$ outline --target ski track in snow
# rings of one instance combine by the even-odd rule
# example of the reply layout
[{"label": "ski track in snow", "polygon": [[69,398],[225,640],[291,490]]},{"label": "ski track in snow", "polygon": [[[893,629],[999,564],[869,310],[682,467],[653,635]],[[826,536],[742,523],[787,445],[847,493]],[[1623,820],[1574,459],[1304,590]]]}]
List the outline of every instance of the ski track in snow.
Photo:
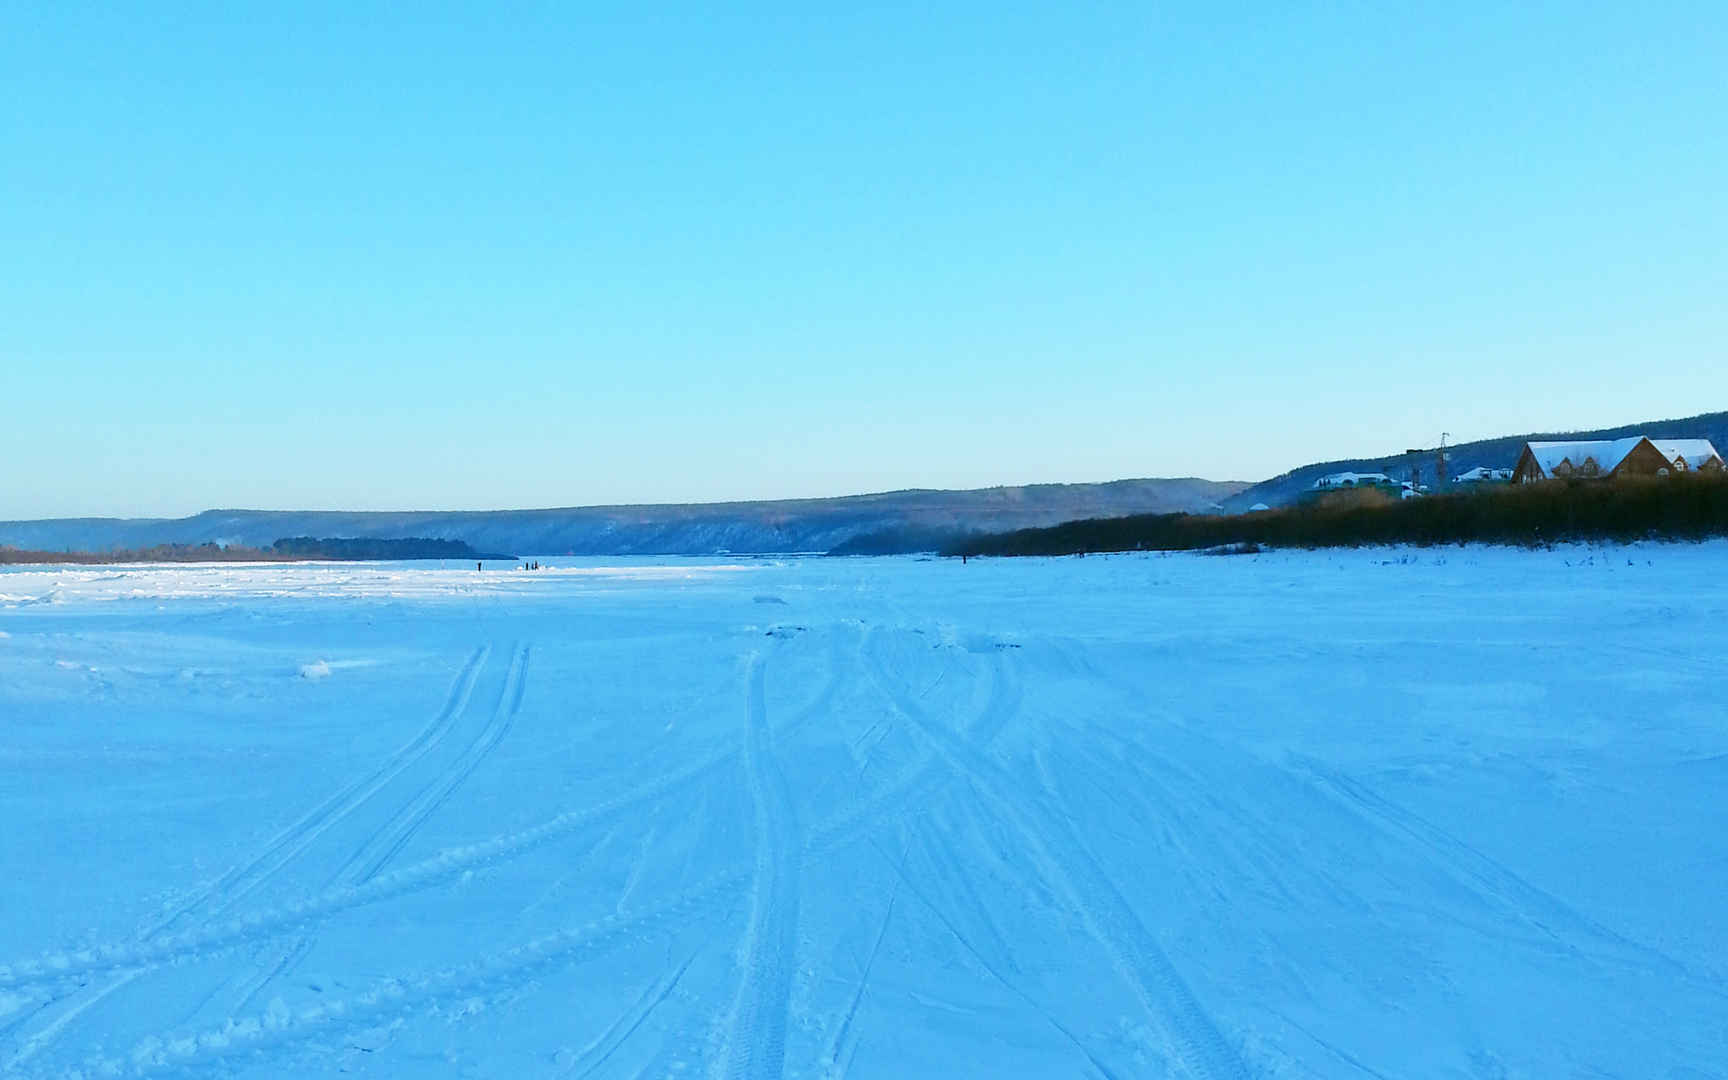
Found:
[{"label": "ski track in snow", "polygon": [[447,771],[428,782],[418,795],[367,841],[337,876],[341,878],[352,877],[355,884],[363,884],[374,879],[413,838],[431,816],[439,810],[507,735],[520,709],[525,688],[531,648],[523,645],[514,655],[499,699],[486,725]]},{"label": "ski track in snow", "polygon": [[[500,696],[488,721],[459,756],[430,780],[385,823],[369,835],[330,880],[326,887],[340,883],[359,885],[371,880],[393,859],[504,737],[521,706],[530,648],[525,645],[513,653]],[[231,1016],[244,1012],[278,979],[294,971],[316,946],[316,938],[307,934],[292,943],[239,991],[236,1004],[225,1011]],[[475,682],[470,677],[455,709],[445,709],[452,721],[466,711]],[[445,724],[434,742],[421,748],[407,765],[419,761],[448,736],[452,723]]]},{"label": "ski track in snow", "polygon": [[[362,885],[376,877],[398,854],[505,737],[520,710],[525,689],[531,646],[525,645],[514,651],[498,700],[487,721],[463,752],[398,810],[392,818],[367,837],[329,882]],[[293,943],[239,994],[237,1003],[225,1012],[237,1016],[250,1008],[274,981],[293,971],[313,949],[317,940],[308,934]]]},{"label": "ski track in snow", "polygon": [[729,1023],[724,1077],[736,1080],[762,1080],[782,1076],[791,972],[797,953],[799,838],[795,810],[782,774],[772,755],[767,721],[764,659],[758,654],[749,660],[744,761],[747,784],[754,817],[756,853],[748,929],[741,949],[742,975]]},{"label": "ski track in snow", "polygon": [[184,905],[146,935],[155,936],[207,900],[217,913],[233,907],[334,826],[374,797],[381,789],[440,745],[464,710],[491,649],[483,645],[471,655],[454,682],[441,709],[422,731],[374,770],[325,801],[289,829],[258,856],[225,875],[212,889]]},{"label": "ski track in snow", "polygon": [[869,984],[870,975],[892,919],[895,904],[904,874],[905,851],[896,864],[895,879],[885,906],[883,916],[861,968],[855,989],[840,1021],[831,1046],[824,1059],[825,1075],[834,1080],[844,1077],[847,1064],[854,1050],[853,1025]]},{"label": "ski track in snow", "polygon": [[[1559,898],[1535,886],[1475,848],[1377,794],[1364,783],[1309,756],[1295,752],[1283,763],[1254,759],[1252,765],[1286,776],[1292,784],[1307,787],[1368,827],[1415,851],[1417,857],[1451,878],[1486,905],[1504,911],[1508,920],[1527,924],[1536,935],[1567,951],[1605,964],[1656,972],[1665,978],[1682,979],[1701,992],[1728,1000],[1728,984],[1718,977],[1665,952],[1629,938],[1582,915]],[[1164,719],[1205,753],[1195,755],[1195,759],[1241,756],[1167,714]],[[1156,708],[1133,689],[1095,673],[1113,691],[1145,707]],[[1095,730],[1091,733],[1102,739],[1110,736]]]},{"label": "ski track in snow", "polygon": [[[306,578],[270,596],[263,568],[56,584],[56,602],[1,610],[0,703],[89,699],[172,729],[178,702],[242,718],[326,637],[333,676],[287,691],[367,722],[361,701],[385,700],[386,666],[360,680],[346,663],[388,664],[384,641],[432,630],[460,665],[437,712],[396,749],[305,811],[283,813],[300,777],[261,786],[278,828],[253,852],[129,936],[42,951],[0,967],[0,1077],[308,1075],[789,1078],[951,1075],[1157,1075],[1206,1080],[1283,1076],[1710,1075],[1728,1055],[1728,986],[1713,907],[1668,897],[1728,884],[1710,793],[1728,759],[1721,706],[1693,693],[1721,666],[1688,652],[1708,611],[1728,618],[1728,544],[1658,550],[1707,574],[1572,564],[1556,553],[1471,553],[1386,566],[1384,553],[955,564],[896,560],[790,562],[746,574],[650,572],[485,579],[392,570],[351,597]],[[238,660],[125,661],[149,631],[84,638],[118,613]],[[228,782],[133,732],[149,782]],[[1417,633],[1433,633],[1464,659],[1413,676],[1402,660]],[[1533,624],[1550,638],[1522,665],[1483,662]],[[1637,670],[1603,671],[1614,626],[1657,635],[1624,650]],[[1499,824],[1561,836],[1535,852],[1496,840]],[[5,744],[0,753],[58,766],[60,745]],[[1517,708],[1563,691],[1573,695],[1556,723]],[[1386,582],[1449,582],[1410,590],[1395,617],[1385,609]],[[270,650],[272,618],[291,628],[292,663]],[[1562,601],[1586,573],[1598,612]],[[1636,865],[1660,878],[1648,889],[1613,881]],[[1386,686],[1358,679],[1385,656]]]},{"label": "ski track in snow", "polygon": [[[522,985],[539,975],[597,956],[656,930],[678,926],[727,898],[743,892],[759,869],[755,861],[715,873],[667,902],[601,917],[457,967],[390,979],[356,997],[326,1001],[292,1016],[253,1015],[191,1033],[165,1031],[143,1038],[127,1059],[97,1059],[85,1063],[81,1070],[92,1076],[123,1069],[126,1075],[149,1075],[165,1070],[215,1071],[231,1062],[425,1013],[450,1003],[494,995]],[[800,863],[847,846],[887,816],[898,818],[942,781],[937,755],[924,751],[870,796],[851,801],[804,837]],[[981,714],[967,730],[982,744],[989,744],[1007,724],[1018,704],[1004,680],[995,680]],[[259,917],[233,940],[220,943],[222,951],[259,936],[256,923],[276,923],[275,932],[323,920],[352,905],[346,903],[336,910]],[[488,851],[538,845],[547,825],[482,845]],[[457,872],[441,863],[424,876],[445,880]],[[349,892],[360,893],[387,882],[386,878]],[[180,955],[208,955],[216,949],[207,947]],[[374,895],[361,902],[375,902],[384,895]]]},{"label": "ski track in snow", "polygon": [[1411,840],[1430,851],[1433,859],[1468,887],[1507,909],[1562,947],[1578,952],[1589,952],[1605,962],[1645,966],[1719,996],[1728,996],[1728,990],[1712,977],[1659,950],[1637,943],[1588,919],[1557,898],[1526,881],[1471,846],[1464,844],[1435,826],[1381,798],[1356,781],[1309,759],[1299,763],[1314,779],[1378,827]]},{"label": "ski track in snow", "polygon": [[[284,867],[329,830],[377,795],[385,786],[437,747],[465,708],[491,648],[482,645],[471,654],[459,672],[438,714],[418,733],[376,768],[327,798],[277,836],[259,854],[235,867],[179,904],[172,912],[146,929],[135,940],[139,946],[161,938],[168,928],[202,908],[209,910],[209,919],[233,907]],[[71,995],[63,1012],[20,1043],[6,1063],[9,1069],[19,1067],[53,1043],[79,1017],[145,973],[142,968],[122,972],[106,986]],[[265,978],[241,999],[242,1007],[264,986]],[[278,972],[289,962],[285,959],[274,969]]]},{"label": "ski track in snow", "polygon": [[695,958],[693,954],[676,967],[668,971],[642,992],[632,1005],[579,1054],[576,1060],[560,1075],[571,1080],[582,1080],[601,1068],[624,1043],[644,1024],[655,1009],[671,995]]},{"label": "ski track in snow", "polygon": [[[1000,967],[965,934],[943,907],[926,896],[914,885],[907,883],[907,889],[922,902],[930,913],[991,978],[1006,988],[1035,1012],[1085,1058],[1092,1071],[1108,1080],[1118,1080],[1117,1074],[1095,1056],[1082,1039]],[[906,883],[902,865],[895,871],[900,882]],[[880,853],[884,859],[888,858],[886,851]]]},{"label": "ski track in snow", "polygon": [[[59,952],[0,966],[0,991],[57,984],[132,967],[150,967],[218,953],[313,926],[349,911],[389,899],[435,888],[461,875],[506,862],[650,804],[713,773],[737,756],[730,750],[613,799],[558,814],[534,826],[445,851],[403,869],[377,876],[361,884],[333,886],[305,900],[260,910],[243,917],[187,933],[82,947],[73,953]],[[832,696],[831,686],[789,729],[813,719]]]},{"label": "ski track in snow", "polygon": [[[1045,880],[1065,894],[1074,914],[1109,953],[1119,974],[1133,987],[1146,1011],[1165,1028],[1177,1052],[1178,1067],[1197,1080],[1246,1080],[1249,1074],[1238,1054],[1229,1044],[1115,885],[1092,858],[1068,819],[1036,804],[1012,798],[1015,782],[965,741],[932,720],[905,691],[878,669],[874,672],[898,710],[929,738],[939,753],[970,779],[975,789],[1005,821],[1012,822],[1024,841],[1023,850],[1034,858]],[[999,671],[1005,663],[998,657],[995,662]]]}]

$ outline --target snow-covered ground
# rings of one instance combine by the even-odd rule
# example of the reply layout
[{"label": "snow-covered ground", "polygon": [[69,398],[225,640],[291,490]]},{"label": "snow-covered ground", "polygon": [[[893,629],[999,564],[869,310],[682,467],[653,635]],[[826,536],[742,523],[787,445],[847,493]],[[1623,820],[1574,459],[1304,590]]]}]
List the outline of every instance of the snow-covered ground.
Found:
[{"label": "snow-covered ground", "polygon": [[0,1075],[367,1075],[385,1077],[1723,1077],[1728,1069],[1728,544],[1523,552],[1469,549],[955,562],[906,559],[576,563],[534,573],[465,568],[296,566],[10,569],[0,582]]}]

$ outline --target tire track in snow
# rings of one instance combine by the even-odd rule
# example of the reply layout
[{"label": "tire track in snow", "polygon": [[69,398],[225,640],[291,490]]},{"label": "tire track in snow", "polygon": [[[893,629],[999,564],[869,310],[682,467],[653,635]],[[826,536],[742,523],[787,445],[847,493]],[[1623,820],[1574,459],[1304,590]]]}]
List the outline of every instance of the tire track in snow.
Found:
[{"label": "tire track in snow", "polygon": [[[640,800],[631,798],[609,806],[559,816],[531,828],[452,850],[397,871],[385,873],[363,885],[337,887],[302,901],[262,910],[215,927],[173,935],[149,942],[99,946],[70,953],[60,953],[0,970],[0,990],[61,982],[134,967],[149,967],[214,954],[323,923],[344,913],[398,896],[425,891],[477,869],[502,863],[632,810]],[[734,875],[741,881],[748,873],[741,871]]]},{"label": "tire track in snow", "polygon": [[525,690],[531,646],[523,646],[514,653],[500,697],[484,727],[456,761],[443,773],[427,783],[417,795],[365,842],[339,871],[333,880],[347,878],[360,885],[375,878],[394,857],[406,846],[430,818],[478,768],[508,734],[520,710]]},{"label": "tire track in snow", "polygon": [[[218,915],[267,881],[327,831],[370,800],[378,791],[441,743],[467,703],[491,647],[481,645],[469,657],[455,679],[439,712],[424,728],[370,773],[361,776],[313,808],[271,841],[263,851],[202,888],[132,940],[140,946],[159,940],[167,929],[205,904],[211,904],[210,916]],[[77,1018],[143,974],[144,968],[127,969],[122,965],[107,970],[121,972],[114,981],[101,988],[80,987],[84,992],[45,1025],[21,1040],[5,1067],[14,1069],[51,1045]]]},{"label": "tire track in snow", "polygon": [[[990,961],[953,922],[943,910],[922,893],[904,877],[903,866],[896,868],[897,881],[904,882],[909,892],[924,904],[957,942],[971,955],[984,971],[1035,1011],[1085,1057],[1096,1073],[1108,1080],[1118,1080],[1117,1076],[1079,1039],[1077,1035],[1020,986],[996,967]],[[884,850],[881,855],[886,861],[889,857]]]},{"label": "tire track in snow", "polygon": [[[101,987],[90,989],[70,1006],[20,1042],[17,1049],[5,1065],[5,1071],[10,1074],[53,1043],[61,1033],[87,1011],[136,980],[145,973],[145,969],[133,969],[119,974]],[[55,1003],[51,1001],[44,1006]]]},{"label": "tire track in snow", "polygon": [[1249,1074],[1239,1055],[1231,1048],[1162,949],[1068,823],[1056,815],[1008,794],[1016,790],[1015,780],[950,731],[937,724],[881,670],[872,672],[901,713],[929,738],[939,754],[970,779],[974,790],[1022,835],[1026,849],[1089,932],[1099,942],[1148,1014],[1166,1030],[1183,1072],[1200,1080],[1246,1080]]},{"label": "tire track in snow", "polygon": [[276,962],[255,973],[240,994],[238,1004],[229,1012],[241,1012],[250,1006],[271,982],[296,968],[316,944],[316,937],[306,936],[298,939],[287,949],[280,953]]},{"label": "tire track in snow", "polygon": [[[1634,959],[1718,996],[1728,996],[1728,988],[1720,977],[1593,921],[1559,898],[1537,887],[1477,849],[1384,798],[1312,756],[1293,754],[1284,762],[1268,760],[1227,745],[1187,724],[1182,717],[1150,700],[1144,692],[1119,676],[1100,669],[1081,653],[1073,652],[1071,657],[1093,680],[1136,708],[1154,712],[1174,729],[1215,755],[1245,759],[1346,813],[1369,829],[1403,843],[1413,841],[1428,854],[1423,860],[1489,905],[1509,912],[1543,938],[1579,955],[1593,946],[1597,958],[1638,968]],[[1126,739],[1129,744],[1161,760],[1169,750]]]},{"label": "tire track in snow", "polygon": [[[126,1058],[92,1058],[83,1068],[91,1076],[117,1070],[143,1076],[166,1069],[219,1071],[225,1062],[422,1014],[444,1002],[462,1002],[512,990],[550,970],[562,968],[637,940],[656,929],[682,927],[696,915],[746,890],[753,867],[738,867],[714,873],[671,901],[631,912],[617,912],[456,967],[381,982],[375,989],[349,998],[326,1000],[296,1014],[230,1019],[224,1025],[181,1036],[168,1032],[142,1039]],[[322,907],[311,903],[237,923],[235,938],[215,948],[185,950],[157,962],[215,951],[317,922],[389,895],[417,891],[480,866],[539,846],[563,826],[556,819],[523,833],[512,834],[377,879]],[[932,776],[939,759],[926,753],[876,793],[834,814],[805,837],[801,858],[804,862],[847,845],[891,811],[899,821],[922,791],[944,778]],[[968,731],[981,746],[993,740],[1017,711],[1019,699],[1010,682],[999,678]],[[104,955],[60,957],[61,965],[104,961]]]},{"label": "tire track in snow", "polygon": [[[845,633],[836,631],[826,634],[828,644],[822,664],[823,675],[821,685],[810,699],[787,710],[787,719],[773,732],[776,740],[789,739],[815,720],[824,716],[847,683],[844,671],[844,638],[858,636],[852,628],[843,628]],[[743,749],[737,739],[722,739],[722,745],[691,764],[690,781],[702,780],[740,763]],[[662,747],[650,747],[640,760],[632,760],[620,768],[594,773],[596,777],[637,780],[644,769],[659,769]],[[729,697],[736,692],[735,674],[723,696]],[[782,640],[778,649],[783,652],[791,647],[792,641]],[[590,743],[596,753],[606,753],[605,745]],[[815,635],[804,635],[792,640],[801,644]],[[851,668],[858,667],[855,658]]]},{"label": "tire track in snow", "polygon": [[466,707],[480,672],[490,654],[491,646],[482,646],[472,653],[455,680],[440,710],[426,727],[378,767],[326,800],[278,837],[261,855],[226,874],[223,878],[148,931],[147,937],[164,930],[204,901],[215,897],[218,912],[232,907],[333,826],[371,798],[388,783],[439,745]]},{"label": "tire track in snow", "polygon": [[1477,849],[1384,798],[1353,779],[1313,759],[1300,757],[1294,759],[1316,784],[1380,830],[1416,841],[1428,850],[1451,876],[1526,921],[1550,940],[1571,952],[1580,953],[1587,942],[1616,954],[1619,961],[1630,964],[1633,957],[1672,977],[1682,978],[1719,996],[1728,993],[1720,980],[1650,946],[1643,945],[1589,919],[1557,897],[1537,887]]},{"label": "tire track in snow", "polygon": [[[373,879],[479,766],[508,733],[522,704],[531,645],[514,650],[500,695],[485,725],[459,756],[365,840],[330,880],[331,885],[345,880],[357,886]],[[240,996],[233,1012],[243,1011],[251,1005],[274,980],[295,970],[316,945],[316,937],[304,936],[288,947]]]},{"label": "tire track in snow", "polygon": [[727,1033],[724,1078],[781,1078],[783,1072],[791,971],[796,957],[800,842],[795,809],[783,774],[771,753],[766,712],[764,659],[758,653],[749,660],[744,748],[745,775],[753,810],[756,849],[749,921],[742,947],[743,973],[731,1012]]},{"label": "tire track in snow", "polygon": [[[1006,936],[999,927],[967,874],[964,861],[951,836],[962,826],[960,821],[952,821],[941,827],[923,830],[928,842],[924,845],[925,851],[938,865],[938,870],[951,886],[948,899],[957,893],[959,900],[972,915],[971,921],[976,932],[968,934],[969,939],[982,937],[993,958],[992,965],[1019,974]],[[965,823],[976,833],[977,826],[970,821]]]},{"label": "tire track in snow", "polygon": [[639,941],[643,935],[663,929],[680,929],[719,900],[744,893],[752,875],[749,869],[714,874],[672,901],[625,915],[608,915],[454,967],[380,981],[372,990],[343,999],[326,999],[298,1012],[271,1011],[245,1018],[230,1018],[221,1025],[182,1035],[166,1032],[144,1036],[131,1051],[117,1058],[91,1057],[78,1067],[86,1075],[147,1075],[164,1070],[222,1071],[237,1058],[257,1063],[260,1054],[420,1015],[446,1005],[484,1001],[489,995],[511,995],[530,982],[549,973]]},{"label": "tire track in snow", "polygon": [[[734,746],[611,799],[554,815],[533,826],[444,851],[396,871],[382,873],[361,885],[338,885],[300,901],[264,909],[221,923],[154,938],[105,943],[0,965],[0,990],[60,984],[96,974],[157,965],[199,955],[215,953],[324,922],[347,911],[433,888],[468,872],[511,861],[548,844],[624,816],[718,772],[741,752]],[[842,680],[835,674],[821,693],[786,726],[787,734],[813,721],[832,701]]]}]

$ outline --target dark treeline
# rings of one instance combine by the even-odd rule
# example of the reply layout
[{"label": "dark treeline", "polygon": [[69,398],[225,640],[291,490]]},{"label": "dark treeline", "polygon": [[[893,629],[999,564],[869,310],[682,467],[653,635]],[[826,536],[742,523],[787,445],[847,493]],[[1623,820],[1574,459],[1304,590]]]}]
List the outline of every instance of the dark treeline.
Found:
[{"label": "dark treeline", "polygon": [[1698,540],[1728,534],[1728,479],[1720,476],[1682,476],[1669,478],[1604,481],[1556,481],[1397,501],[1377,492],[1348,492],[1306,505],[1235,516],[1170,514],[1078,521],[1052,527],[971,538],[943,549],[946,555],[1048,555],[1141,550],[1193,550],[1235,545],[1310,548],[1392,544],[1432,545],[1470,542],[1530,546],[1573,541]]},{"label": "dark treeline", "polygon": [[975,531],[916,525],[907,525],[899,528],[881,530],[852,537],[828,551],[828,555],[892,555],[935,552],[959,545],[981,534]]},{"label": "dark treeline", "polygon": [[303,536],[279,539],[272,544],[272,551],[283,556],[300,559],[323,559],[345,561],[380,561],[430,559],[515,560],[513,555],[478,552],[464,541],[429,538],[360,538],[334,537],[318,538]]},{"label": "dark treeline", "polygon": [[33,564],[73,564],[96,565],[132,563],[174,563],[290,561],[296,557],[264,549],[236,546],[225,547],[211,543],[196,545],[171,544],[135,549],[119,549],[101,552],[28,550],[0,547],[0,564],[24,565]]}]

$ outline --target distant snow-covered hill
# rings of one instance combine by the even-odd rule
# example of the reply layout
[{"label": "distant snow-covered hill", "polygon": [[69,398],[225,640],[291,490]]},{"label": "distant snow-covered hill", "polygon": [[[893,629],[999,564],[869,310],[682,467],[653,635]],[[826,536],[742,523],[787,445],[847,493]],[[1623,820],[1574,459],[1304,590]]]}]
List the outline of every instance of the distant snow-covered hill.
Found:
[{"label": "distant snow-covered hill", "polygon": [[37,550],[108,550],[211,542],[264,547],[283,537],[430,538],[463,541],[480,550],[530,555],[582,555],[824,552],[863,540],[863,550],[890,550],[901,537],[915,548],[935,536],[1011,530],[1083,518],[1211,509],[1248,485],[1192,478],[1123,480],[1105,483],[1032,485],[959,491],[915,490],[834,498],[705,504],[612,506],[533,510],[390,512],[214,510],[179,519],[64,519],[0,522],[0,545]]}]

